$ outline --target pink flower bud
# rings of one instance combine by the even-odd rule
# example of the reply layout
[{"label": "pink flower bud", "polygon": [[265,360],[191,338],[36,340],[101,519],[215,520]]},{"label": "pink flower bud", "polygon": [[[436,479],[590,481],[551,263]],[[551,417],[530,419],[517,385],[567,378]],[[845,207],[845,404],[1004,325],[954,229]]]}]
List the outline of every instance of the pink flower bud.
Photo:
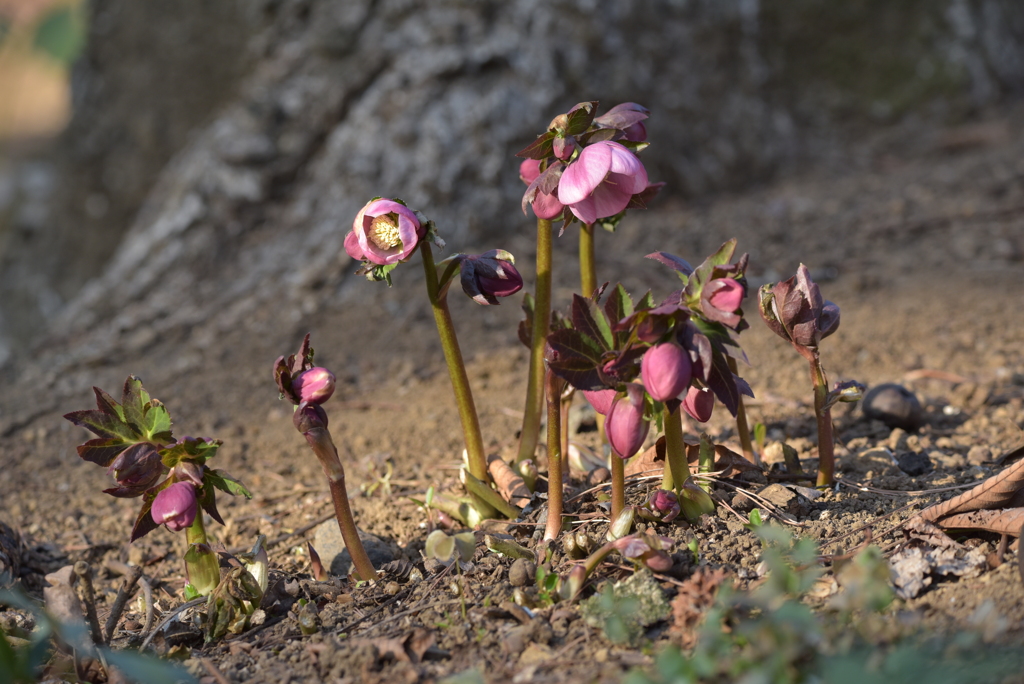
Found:
[{"label": "pink flower bud", "polygon": [[691,382],[692,364],[689,354],[677,343],[673,341],[654,345],[645,352],[642,362],[641,375],[644,386],[651,397],[657,401],[665,401],[676,398]]},{"label": "pink flower bud", "polygon": [[626,395],[615,399],[607,416],[605,427],[607,438],[613,450],[619,457],[624,459],[629,458],[637,452],[643,444],[649,429],[649,422],[644,419],[644,393],[642,388],[635,384],[629,384]]},{"label": "pink flower bud", "polygon": [[197,514],[198,506],[196,489],[190,482],[177,482],[158,492],[151,506],[151,516],[158,525],[163,524],[173,531],[179,531],[192,525]]},{"label": "pink flower bud", "polygon": [[335,376],[328,369],[321,367],[314,367],[299,374],[292,381],[292,391],[299,398],[300,402],[306,402],[320,404],[324,403],[333,395],[335,388]]},{"label": "pink flower bud", "polygon": [[682,403],[682,407],[685,412],[695,420],[699,422],[707,422],[711,418],[714,405],[714,395],[707,389],[703,389],[691,386],[688,391]]},{"label": "pink flower bud", "polygon": [[744,288],[737,280],[730,278],[720,278],[710,282],[706,287],[710,289],[710,293],[708,300],[714,307],[722,311],[733,312],[737,310],[740,306],[745,294]]},{"label": "pink flower bud", "polygon": [[587,400],[597,413],[607,416],[616,395],[615,389],[605,389],[601,390],[583,391],[582,393]]},{"label": "pink flower bud", "polygon": [[476,302],[483,305],[498,304],[497,298],[510,296],[522,289],[523,279],[515,267],[513,255],[503,250],[491,250],[483,254],[467,256],[461,259],[460,278],[464,292]]},{"label": "pink flower bud", "polygon": [[649,501],[650,508],[662,518],[664,522],[670,522],[678,516],[681,510],[679,500],[676,494],[671,491],[662,489],[654,492]]}]

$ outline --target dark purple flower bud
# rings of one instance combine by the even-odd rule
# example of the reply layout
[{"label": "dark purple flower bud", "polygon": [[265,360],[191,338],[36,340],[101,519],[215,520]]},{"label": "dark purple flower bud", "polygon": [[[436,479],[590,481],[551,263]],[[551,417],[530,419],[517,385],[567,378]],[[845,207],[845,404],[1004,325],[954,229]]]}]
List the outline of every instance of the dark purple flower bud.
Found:
[{"label": "dark purple flower bud", "polygon": [[648,503],[650,509],[655,513],[665,522],[671,522],[679,515],[681,510],[679,500],[676,494],[671,491],[662,489],[654,492],[651,496]]},{"label": "dark purple flower bud", "polygon": [[714,405],[714,395],[708,389],[691,386],[688,391],[682,403],[682,408],[690,417],[699,422],[707,422],[711,418]]},{"label": "dark purple flower bud", "polygon": [[164,468],[156,445],[148,442],[135,444],[122,451],[115,459],[107,471],[113,476],[119,487],[103,490],[109,494],[119,497],[132,497],[139,496],[156,483],[163,473]]},{"label": "dark purple flower bud", "polygon": [[583,395],[597,413],[607,416],[617,392],[613,389],[605,389],[603,390],[582,391]]},{"label": "dark purple flower bud", "polygon": [[638,561],[657,573],[670,570],[673,564],[671,558],[666,550],[674,543],[672,539],[649,533],[631,535],[615,540],[612,545],[623,557]]},{"label": "dark purple flower bud", "polygon": [[293,415],[293,424],[299,432],[304,434],[316,428],[326,429],[328,425],[328,418],[326,413],[322,407],[317,403],[303,403],[298,406]]},{"label": "dark purple flower bud", "polygon": [[523,279],[515,267],[513,255],[503,250],[492,250],[482,254],[463,257],[460,265],[462,286],[465,293],[481,305],[498,304],[497,298],[509,296],[519,291],[523,285]]},{"label": "dark purple flower bud", "polygon": [[335,388],[335,376],[328,369],[321,367],[315,367],[298,374],[292,381],[292,393],[298,397],[300,402],[306,402],[320,404],[324,403],[333,395]]},{"label": "dark purple flower bud", "polygon": [[818,287],[813,281],[806,266],[801,263],[795,276],[774,285],[763,285],[759,292],[759,309],[762,317],[773,332],[788,340],[798,348],[816,348],[822,339],[833,333],[839,327],[840,315],[839,307],[831,302],[823,300]]},{"label": "dark purple flower bud", "polygon": [[677,397],[690,384],[692,368],[690,354],[674,341],[653,345],[644,354],[641,370],[643,385],[654,400],[663,402]]},{"label": "dark purple flower bud", "polygon": [[193,525],[198,509],[198,501],[195,486],[188,482],[176,482],[159,492],[152,503],[151,516],[158,525],[163,524],[173,531],[179,531]]},{"label": "dark purple flower bud", "polygon": [[649,421],[644,419],[644,390],[640,385],[632,383],[627,386],[627,395],[617,397],[608,413],[605,428],[608,440],[614,452],[621,458],[626,459],[632,457],[642,446],[649,429]]}]

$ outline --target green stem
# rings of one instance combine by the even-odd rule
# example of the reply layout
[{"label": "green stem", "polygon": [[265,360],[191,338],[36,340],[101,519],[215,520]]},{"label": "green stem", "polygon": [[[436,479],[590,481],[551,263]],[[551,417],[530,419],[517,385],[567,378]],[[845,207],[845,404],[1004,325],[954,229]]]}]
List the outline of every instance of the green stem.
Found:
[{"label": "green stem", "polygon": [[830,413],[830,409],[825,407],[828,391],[828,382],[821,364],[819,354],[815,351],[810,357],[810,368],[814,386],[815,412],[818,430],[818,445],[819,461],[817,487],[831,486],[834,482],[834,451],[833,428]]},{"label": "green stem", "polygon": [[564,384],[551,370],[547,368],[545,378],[545,386],[548,410],[547,417],[548,484],[548,514],[544,537],[545,540],[554,540],[559,536],[561,529],[563,502],[563,484],[561,422],[561,390]]},{"label": "green stem", "polygon": [[611,502],[611,519],[614,521],[625,507],[625,501],[624,490],[625,486],[624,465],[625,461],[613,452],[610,460],[611,468],[611,483],[612,487]]},{"label": "green stem", "polygon": [[544,350],[549,323],[551,303],[552,265],[552,226],[550,220],[538,219],[537,230],[536,285],[527,394],[517,462],[534,457],[539,437],[541,412],[544,405]]},{"label": "green stem", "polygon": [[446,297],[440,295],[438,277],[429,241],[421,240],[420,245],[428,294],[449,372],[463,430],[468,457],[469,470],[476,478],[486,483],[490,483],[480,426],[465,366],[447,303]]},{"label": "green stem", "polygon": [[[698,473],[705,474],[712,472],[714,466],[715,454],[715,449],[710,437],[707,433],[700,434],[700,441],[698,461]],[[711,488],[710,482],[706,479],[702,479],[698,485],[706,492],[710,492]]]},{"label": "green stem", "polygon": [[667,406],[664,411],[664,429],[666,453],[666,463],[665,474],[663,478],[663,488],[674,491],[677,487],[681,487],[689,477],[689,470],[685,443],[683,437],[683,430],[681,414],[681,410],[678,405],[675,410],[670,412]]},{"label": "green stem", "polygon": [[362,544],[351,510],[346,490],[344,470],[329,431],[325,428],[317,427],[302,433],[317,457],[327,478],[340,531],[355,568],[355,574],[362,580],[376,580],[376,572]]},{"label": "green stem", "polygon": [[579,252],[579,261],[581,280],[581,294],[587,298],[591,297],[597,288],[595,258],[595,236],[593,224],[583,224],[580,231]]},{"label": "green stem", "polygon": [[[759,466],[761,465],[761,460],[760,455],[755,451],[753,447],[746,415],[745,406],[742,394],[738,396],[736,420],[737,430],[745,458]],[[739,375],[736,360],[731,357],[727,357],[727,361],[731,372],[735,375]]]},{"label": "green stem", "polygon": [[186,572],[189,579],[189,584],[201,595],[209,595],[218,586],[220,579],[220,573],[218,556],[209,546],[203,520],[203,512],[200,508],[196,514],[194,521],[186,530],[186,539],[188,546],[188,550],[185,555]]}]

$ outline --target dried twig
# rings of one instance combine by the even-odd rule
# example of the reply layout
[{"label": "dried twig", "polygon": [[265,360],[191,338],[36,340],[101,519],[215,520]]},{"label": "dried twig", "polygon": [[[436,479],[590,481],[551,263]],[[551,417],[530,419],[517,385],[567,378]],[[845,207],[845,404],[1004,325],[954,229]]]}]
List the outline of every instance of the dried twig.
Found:
[{"label": "dried twig", "polygon": [[200,661],[209,675],[213,677],[217,684],[230,684],[230,682],[208,658],[199,658]]},{"label": "dried twig", "polygon": [[92,570],[88,563],[81,561],[77,561],[74,566],[74,572],[79,578],[81,582],[83,598],[86,606],[86,614],[90,629],[91,636],[94,643],[98,646],[104,645],[103,633],[100,628],[96,609],[95,598],[95,593],[92,581]]},{"label": "dried twig", "polygon": [[122,586],[118,592],[112,607],[111,612],[105,624],[104,632],[105,642],[109,643],[127,602],[134,593],[137,583],[142,575],[143,571],[141,566],[131,566]]},{"label": "dried twig", "polygon": [[148,635],[153,623],[155,613],[155,609],[152,590],[152,585],[147,577],[140,577],[140,584],[143,590],[144,598],[146,606],[146,619],[142,634],[144,636]]},{"label": "dried twig", "polygon": [[146,649],[156,634],[176,616],[187,609],[208,601],[208,597],[202,596],[191,600],[174,609],[165,615],[164,619],[147,636],[141,645],[139,649],[141,651]]}]

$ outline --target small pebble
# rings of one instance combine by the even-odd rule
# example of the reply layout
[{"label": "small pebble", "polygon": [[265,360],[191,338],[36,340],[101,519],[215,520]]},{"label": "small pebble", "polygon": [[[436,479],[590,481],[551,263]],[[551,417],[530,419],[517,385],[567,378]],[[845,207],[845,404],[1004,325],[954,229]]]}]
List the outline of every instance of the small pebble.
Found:
[{"label": "small pebble", "polygon": [[890,428],[899,428],[909,432],[913,432],[920,428],[925,422],[925,415],[919,400],[911,391],[897,384],[887,383],[872,388],[865,394],[861,404],[865,418],[879,420]]},{"label": "small pebble", "polygon": [[536,564],[526,559],[521,558],[514,561],[509,570],[509,581],[512,586],[517,587],[529,586],[534,583],[536,575]]},{"label": "small pebble", "polygon": [[908,475],[917,477],[933,470],[933,463],[927,454],[920,452],[906,451],[897,454],[896,457],[899,469]]}]

